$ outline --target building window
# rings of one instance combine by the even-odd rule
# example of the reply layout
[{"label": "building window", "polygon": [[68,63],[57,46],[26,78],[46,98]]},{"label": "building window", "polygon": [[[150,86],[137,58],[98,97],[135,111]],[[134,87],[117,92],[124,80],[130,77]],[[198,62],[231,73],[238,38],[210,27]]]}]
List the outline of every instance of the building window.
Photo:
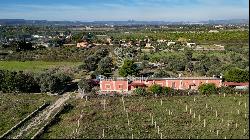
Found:
[{"label": "building window", "polygon": [[112,87],[108,84],[106,85],[105,86],[106,89],[110,89]]},{"label": "building window", "polygon": [[172,83],[172,88],[175,88],[175,82]]},{"label": "building window", "polygon": [[123,89],[123,85],[118,85],[119,90],[120,89]]}]

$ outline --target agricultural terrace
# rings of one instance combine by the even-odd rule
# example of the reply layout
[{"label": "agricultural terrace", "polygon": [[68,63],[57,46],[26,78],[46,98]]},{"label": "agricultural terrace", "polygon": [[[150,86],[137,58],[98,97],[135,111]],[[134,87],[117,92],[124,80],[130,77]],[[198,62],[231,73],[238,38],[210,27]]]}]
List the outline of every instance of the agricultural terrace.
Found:
[{"label": "agricultural terrace", "polygon": [[7,131],[16,124],[27,116],[32,112],[35,110],[45,102],[54,100],[58,97],[54,96],[49,96],[45,94],[25,94],[27,93],[14,94],[10,93],[6,94],[1,93],[0,96],[0,113],[1,111],[0,120],[0,135],[1,135]]},{"label": "agricultural terrace", "polygon": [[224,138],[229,139],[249,139],[249,99],[248,101],[249,95],[241,95],[237,94],[233,95],[228,95],[220,94],[222,95],[201,96],[203,95],[189,96],[155,97],[141,97],[137,96],[123,97],[101,97],[95,98],[73,99],[68,100],[70,105],[66,111],[60,115],[58,121],[50,127],[45,132],[40,138],[92,138],[90,139],[105,138],[119,139],[124,138],[133,139],[153,138],[158,139],[162,138],[169,139],[189,138],[212,139]]},{"label": "agricultural terrace", "polygon": [[0,69],[8,70],[13,71],[26,71],[37,72],[41,71],[45,69],[60,67],[67,68],[71,68],[80,65],[80,62],[55,62],[37,61],[23,61],[25,62],[17,61],[0,61]]}]

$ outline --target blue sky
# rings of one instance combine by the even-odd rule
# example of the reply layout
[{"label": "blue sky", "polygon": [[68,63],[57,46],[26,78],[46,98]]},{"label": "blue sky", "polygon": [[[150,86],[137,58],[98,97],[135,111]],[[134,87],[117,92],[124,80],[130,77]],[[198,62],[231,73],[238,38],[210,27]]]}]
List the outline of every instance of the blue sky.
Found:
[{"label": "blue sky", "polygon": [[138,20],[158,20],[167,21],[195,21],[213,19],[240,19],[249,17],[248,10],[249,12],[249,0],[1,0],[0,5],[0,19],[5,18],[39,19],[52,20],[92,21],[101,20],[127,20],[131,19]]}]

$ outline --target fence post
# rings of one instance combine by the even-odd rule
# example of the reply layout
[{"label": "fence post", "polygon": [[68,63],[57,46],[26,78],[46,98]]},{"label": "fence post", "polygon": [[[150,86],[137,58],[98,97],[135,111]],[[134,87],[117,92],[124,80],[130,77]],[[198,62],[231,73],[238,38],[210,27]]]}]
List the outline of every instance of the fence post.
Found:
[{"label": "fence post", "polygon": [[206,127],[206,120],[204,118],[204,127]]}]

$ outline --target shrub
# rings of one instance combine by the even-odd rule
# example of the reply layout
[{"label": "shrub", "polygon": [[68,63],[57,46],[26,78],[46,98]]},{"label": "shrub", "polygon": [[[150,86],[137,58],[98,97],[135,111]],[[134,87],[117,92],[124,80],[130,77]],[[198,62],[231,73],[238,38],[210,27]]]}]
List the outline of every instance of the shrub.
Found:
[{"label": "shrub", "polygon": [[159,85],[155,84],[151,86],[150,85],[149,90],[151,93],[159,95],[162,94],[162,87]]},{"label": "shrub", "polygon": [[217,87],[217,92],[223,94],[223,93],[228,94],[233,94],[240,93],[245,94],[249,93],[248,90],[249,89],[239,90],[241,89],[236,89],[232,87],[227,87],[223,86],[218,88]]},{"label": "shrub", "polygon": [[19,92],[26,92],[24,93],[33,92],[40,92],[40,88],[38,84],[35,80],[32,74],[28,73],[18,72],[15,78],[16,80],[16,85]]},{"label": "shrub", "polygon": [[216,93],[217,89],[216,91],[216,87],[214,83],[211,83],[207,84],[203,84],[198,87],[199,92],[202,94],[208,95],[209,94]]},{"label": "shrub", "polygon": [[17,73],[18,72],[3,71],[5,70],[1,71],[1,79],[0,90],[5,93],[10,92],[15,92],[17,91],[16,86],[17,88],[16,84],[16,81],[15,76]]},{"label": "shrub", "polygon": [[36,76],[35,78],[40,87],[41,92],[53,92],[51,93],[62,91],[66,87],[67,83],[68,83],[72,80],[71,77],[63,73],[55,71],[48,71],[41,73]]},{"label": "shrub", "polygon": [[135,93],[137,95],[144,95],[142,96],[147,95],[147,93],[145,89],[143,88],[139,88],[141,87],[137,88],[132,92]]},{"label": "shrub", "polygon": [[2,70],[0,72],[0,91],[5,92],[23,92],[27,93],[32,92],[39,92],[39,87],[38,85],[31,74],[27,73],[23,73],[22,71],[16,72],[11,72],[7,70],[6,71]]},{"label": "shrub", "polygon": [[93,81],[92,83],[91,79],[81,79],[78,83],[78,88],[84,90],[84,92],[91,92],[91,91],[94,86]]},{"label": "shrub", "polygon": [[99,61],[98,62],[98,58],[95,58],[97,57],[93,55],[89,55],[84,61],[82,65],[83,66],[78,67],[81,68],[83,68],[88,71],[93,71],[97,69],[98,65],[97,65]]},{"label": "shrub", "polygon": [[238,68],[233,68],[231,69],[225,73],[224,77],[225,79],[225,81],[232,82],[245,82],[249,81],[249,71],[240,69]]},{"label": "shrub", "polygon": [[111,69],[113,66],[112,58],[108,57],[104,57],[106,58],[101,59],[98,64],[98,67],[95,72],[99,75],[103,75],[108,77],[112,72],[112,69]]},{"label": "shrub", "polygon": [[154,73],[154,77],[171,77],[171,76],[167,71],[163,70],[159,70]]},{"label": "shrub", "polygon": [[234,88],[230,87],[223,87],[225,86],[217,88],[218,93],[232,94],[237,92],[236,91]]},{"label": "shrub", "polygon": [[171,88],[169,87],[163,87],[162,89],[162,93],[165,95],[169,95],[171,92]]},{"label": "shrub", "polygon": [[119,70],[119,75],[123,76],[124,77],[125,77],[129,75],[137,75],[139,71],[139,70],[137,66],[134,62],[135,61],[129,60],[125,60],[123,65],[122,66]]}]

